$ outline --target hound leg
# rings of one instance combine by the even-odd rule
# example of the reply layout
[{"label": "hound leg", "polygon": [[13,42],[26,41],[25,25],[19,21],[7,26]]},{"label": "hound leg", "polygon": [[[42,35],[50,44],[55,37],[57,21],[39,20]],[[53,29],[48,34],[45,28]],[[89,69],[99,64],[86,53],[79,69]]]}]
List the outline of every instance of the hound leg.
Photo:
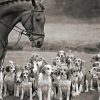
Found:
[{"label": "hound leg", "polygon": [[4,97],[8,96],[7,95],[7,87],[5,83],[4,84]]},{"label": "hound leg", "polygon": [[98,90],[99,100],[100,100],[100,87],[99,82],[97,82],[98,86]]},{"label": "hound leg", "polygon": [[79,89],[79,95],[83,90],[83,86],[84,85],[80,84]]},{"label": "hound leg", "polygon": [[89,83],[87,79],[86,82],[86,88],[85,92],[88,92],[89,90]]},{"label": "hound leg", "polygon": [[30,88],[30,100],[32,100],[32,88]]},{"label": "hound leg", "polygon": [[62,100],[62,92],[61,88],[59,88],[60,100]]},{"label": "hound leg", "polygon": [[24,90],[22,86],[21,94],[21,98],[19,99],[23,100],[24,94]]},{"label": "hound leg", "polygon": [[67,94],[66,100],[69,100],[70,98],[70,87],[68,87]]},{"label": "hound leg", "polygon": [[4,84],[1,84],[0,93],[0,99],[3,99],[2,95],[3,85]]},{"label": "hound leg", "polygon": [[56,98],[56,87],[54,87],[54,98]]},{"label": "hound leg", "polygon": [[14,85],[14,96],[16,96],[16,85]]},{"label": "hound leg", "polygon": [[39,100],[42,100],[42,91],[40,87],[38,90],[38,92]]},{"label": "hound leg", "polygon": [[16,97],[19,97],[19,86],[17,84],[16,89]]},{"label": "hound leg", "polygon": [[93,89],[93,80],[91,80],[90,83],[90,90],[95,91],[95,89]]},{"label": "hound leg", "polygon": [[48,91],[48,99],[46,100],[51,100],[51,86]]},{"label": "hound leg", "polygon": [[76,88],[76,95],[79,95],[78,83],[75,84]]}]

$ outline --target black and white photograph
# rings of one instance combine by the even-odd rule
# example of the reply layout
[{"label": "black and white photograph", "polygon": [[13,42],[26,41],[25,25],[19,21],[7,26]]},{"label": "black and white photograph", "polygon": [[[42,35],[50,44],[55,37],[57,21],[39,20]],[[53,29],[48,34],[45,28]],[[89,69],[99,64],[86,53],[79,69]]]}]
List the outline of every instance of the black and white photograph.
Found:
[{"label": "black and white photograph", "polygon": [[0,100],[100,100],[100,0],[0,0]]}]

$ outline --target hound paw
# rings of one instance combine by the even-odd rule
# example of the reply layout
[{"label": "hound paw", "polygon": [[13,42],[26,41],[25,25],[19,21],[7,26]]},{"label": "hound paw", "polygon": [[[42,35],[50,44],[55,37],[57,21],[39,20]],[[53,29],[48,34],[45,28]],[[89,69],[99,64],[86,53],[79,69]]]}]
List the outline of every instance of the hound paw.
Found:
[{"label": "hound paw", "polygon": [[1,97],[0,95],[0,99],[3,99],[2,95]]},{"label": "hound paw", "polygon": [[97,91],[95,89],[91,88],[89,89],[92,91]]},{"label": "hound paw", "polygon": [[89,92],[89,90],[85,90],[85,92]]}]

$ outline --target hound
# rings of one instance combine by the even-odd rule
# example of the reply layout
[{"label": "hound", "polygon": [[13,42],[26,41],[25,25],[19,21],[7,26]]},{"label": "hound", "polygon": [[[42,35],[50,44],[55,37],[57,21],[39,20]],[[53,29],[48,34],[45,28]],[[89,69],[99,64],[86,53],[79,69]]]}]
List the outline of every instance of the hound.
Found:
[{"label": "hound", "polygon": [[74,55],[71,55],[67,57],[66,61],[68,68],[73,68],[75,66],[75,62],[74,64],[76,58],[75,57]]},{"label": "hound", "polygon": [[[43,68],[41,73],[39,74],[38,83],[38,92],[39,100],[51,100],[52,87],[52,83],[51,76],[50,77],[52,70],[52,66],[48,64],[46,64]],[[42,98],[42,96],[43,96],[43,97]]]},{"label": "hound", "polygon": [[92,55],[92,59],[91,62],[100,61],[100,51],[99,53],[93,56]]},{"label": "hound", "polygon": [[16,72],[15,66],[7,66],[5,69],[4,83],[4,97],[7,96],[7,90],[10,92],[14,93],[15,96],[15,70]]},{"label": "hound", "polygon": [[66,98],[66,100],[70,100],[70,96],[71,86],[71,80],[68,80],[67,77],[67,73],[66,75],[67,71],[66,66],[62,66],[61,68],[59,80],[58,86],[59,84],[59,91],[60,95],[59,100],[63,100],[63,94],[65,94]]},{"label": "hound", "polygon": [[66,63],[66,55],[65,51],[61,50],[59,52],[58,50],[57,56],[61,58],[61,62]]},{"label": "hound", "polygon": [[99,98],[98,100],[100,100],[100,72],[98,72],[96,73],[97,79],[97,86]]},{"label": "hound", "polygon": [[[93,67],[89,72],[89,74],[90,78],[89,76],[90,80],[87,80],[86,78],[86,88],[85,92],[88,92],[90,90],[94,91],[95,89],[93,87],[93,80],[97,78],[97,77],[96,73],[99,72],[100,72],[100,68],[98,67]],[[90,89],[89,87],[90,84]]]},{"label": "hound", "polygon": [[73,67],[75,68],[71,69],[71,76],[72,88],[73,88],[72,91],[72,95],[75,96],[79,95],[79,87],[78,82],[79,82],[78,69],[77,67]]},{"label": "hound", "polygon": [[32,100],[32,82],[29,81],[30,77],[29,72],[27,69],[24,69],[22,73],[23,80],[21,84],[21,95],[20,99],[23,100],[23,99],[25,92],[29,91],[30,95],[30,100]]}]

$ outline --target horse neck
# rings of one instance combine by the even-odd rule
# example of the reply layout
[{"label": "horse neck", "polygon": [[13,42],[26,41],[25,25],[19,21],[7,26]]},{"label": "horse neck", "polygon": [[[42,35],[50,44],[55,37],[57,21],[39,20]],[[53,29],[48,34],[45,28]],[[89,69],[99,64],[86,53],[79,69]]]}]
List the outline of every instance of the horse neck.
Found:
[{"label": "horse neck", "polygon": [[16,15],[10,15],[6,17],[5,17],[1,20],[0,21],[0,38],[4,39],[3,40],[7,39],[8,36],[10,32],[19,21],[17,13]]},{"label": "horse neck", "polygon": [[[23,0],[25,1],[20,0],[16,1],[17,0],[12,0],[13,1],[13,3],[10,3],[5,2],[4,4],[0,4],[0,19],[1,19],[6,16],[13,13],[19,12],[23,12],[28,10],[32,8],[33,7],[31,2],[29,1]],[[8,0],[8,1],[8,2],[12,1],[10,0],[11,1]]]}]

